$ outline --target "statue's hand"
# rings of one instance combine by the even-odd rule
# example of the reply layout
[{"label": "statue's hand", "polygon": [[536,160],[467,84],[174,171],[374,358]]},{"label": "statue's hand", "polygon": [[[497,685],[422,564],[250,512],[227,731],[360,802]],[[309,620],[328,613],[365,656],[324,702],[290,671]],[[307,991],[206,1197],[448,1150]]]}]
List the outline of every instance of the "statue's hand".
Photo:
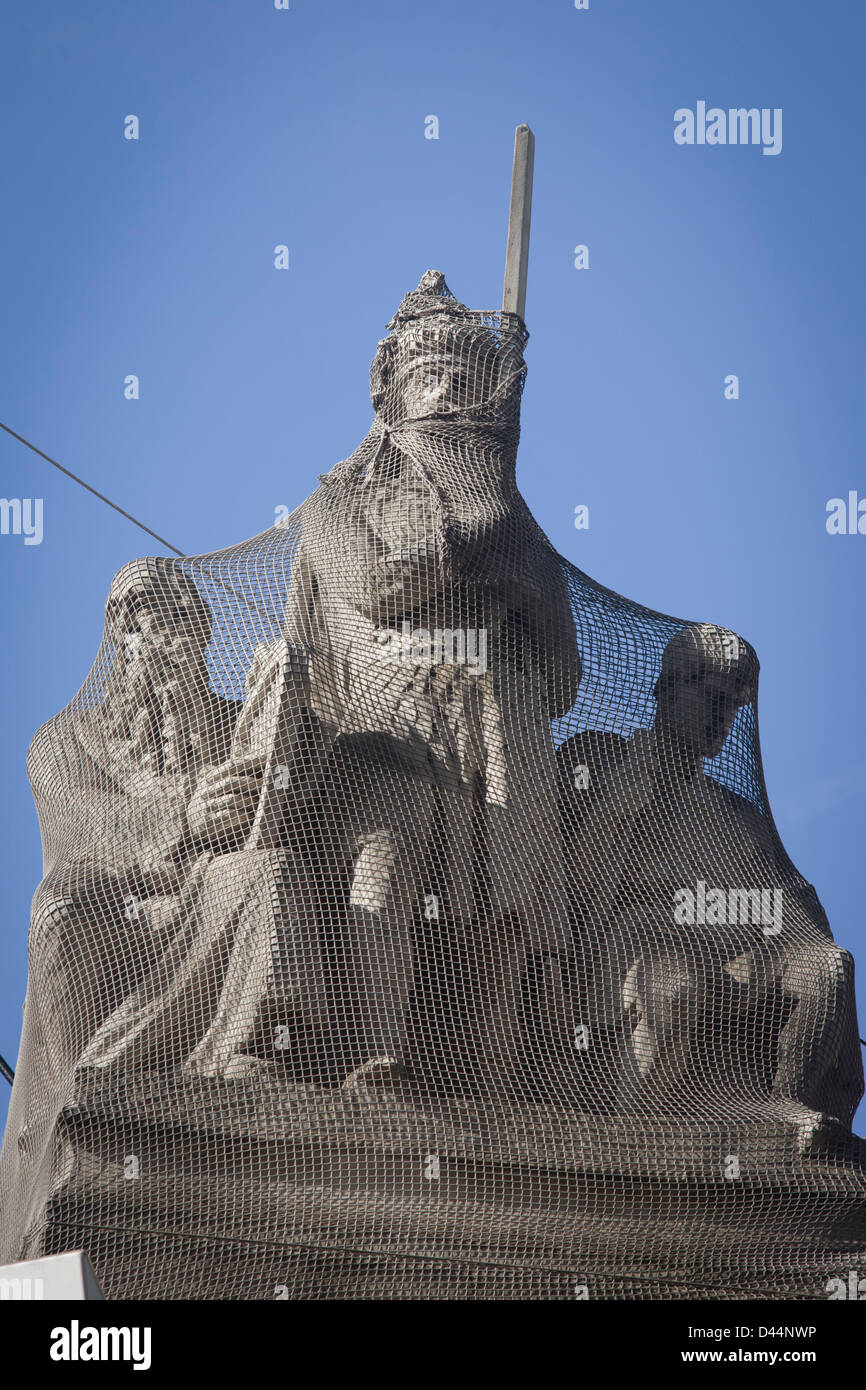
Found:
[{"label": "statue's hand", "polygon": [[130,887],[149,896],[170,894],[179,890],[183,877],[183,858],[186,845],[184,836],[177,836],[170,841],[144,846],[138,855],[135,867],[130,876]]},{"label": "statue's hand", "polygon": [[242,759],[231,760],[207,771],[200,778],[188,807],[187,818],[190,831],[196,838],[213,841],[235,841],[246,833],[252,824],[261,792],[265,758],[261,755],[253,755]]}]

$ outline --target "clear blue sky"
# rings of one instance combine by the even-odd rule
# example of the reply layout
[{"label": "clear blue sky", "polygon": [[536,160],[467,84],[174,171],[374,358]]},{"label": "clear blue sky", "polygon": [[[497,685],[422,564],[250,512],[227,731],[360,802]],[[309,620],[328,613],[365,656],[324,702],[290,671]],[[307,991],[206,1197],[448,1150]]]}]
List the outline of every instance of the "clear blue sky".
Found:
[{"label": "clear blue sky", "polygon": [[[258,532],[311,491],[317,475],[353,449],[369,426],[368,364],[388,317],[427,267],[443,269],[456,295],[479,309],[500,303],[513,126],[528,120],[538,140],[527,322],[532,334],[518,479],[536,516],[561,551],[603,583],[664,612],[727,624],[753,641],[761,659],[761,735],[770,800],[789,854],[818,889],[838,939],[858,956],[866,992],[866,932],[862,904],[866,750],[861,749],[865,536],[828,536],[825,502],[859,487],[864,494],[862,68],[866,13],[844,0],[729,0],[723,7],[686,0],[592,0],[584,13],[569,0],[295,0],[282,12],[269,0],[155,0],[148,4],[7,0],[3,8],[0,417],[189,553],[205,552]],[[3,495],[44,499],[44,541],[0,535],[3,678],[0,1050],[13,1061],[18,1047],[29,901],[42,872],[39,836],[23,766],[31,733],[75,694],[97,650],[108,581],[124,561],[155,548],[140,532],[6,436],[0,439]],[[783,108],[783,151],[674,144],[674,110],[704,100],[711,106]],[[273,247],[290,246],[290,270],[273,269]],[[590,530],[573,529],[576,504],[590,505]],[[573,269],[575,244],[590,246],[590,269]],[[140,376],[141,399],[124,400],[124,377]],[[724,400],[726,374],[740,376],[740,400]],[[140,117],[140,140],[122,138],[126,115]],[[439,117],[439,140],[424,139],[425,116]]]}]

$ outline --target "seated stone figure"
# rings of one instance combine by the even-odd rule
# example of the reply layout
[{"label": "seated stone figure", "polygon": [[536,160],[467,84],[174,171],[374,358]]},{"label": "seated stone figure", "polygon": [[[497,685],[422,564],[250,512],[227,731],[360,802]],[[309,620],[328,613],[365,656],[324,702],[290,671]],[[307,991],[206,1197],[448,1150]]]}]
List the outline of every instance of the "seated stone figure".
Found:
[{"label": "seated stone figure", "polygon": [[92,708],[66,710],[39,730],[30,748],[28,765],[43,829],[46,871],[34,899],[29,944],[30,961],[29,998],[36,1002],[41,1057],[56,1080],[65,1077],[86,1052],[104,1021],[147,973],[166,948],[189,906],[195,863],[201,849],[190,834],[185,811],[200,771],[226,757],[237,707],[210,690],[205,654],[210,636],[210,615],[193,582],[175,561],[148,558],[125,565],[112,582],[106,609],[106,634],[114,655],[101,702]]},{"label": "seated stone figure", "polygon": [[[266,753],[257,761],[239,741],[230,760],[201,789],[191,809],[192,822],[212,836],[216,827],[211,808],[217,806],[219,834],[242,841],[216,858],[206,877],[219,874],[238,902],[238,916],[230,938],[221,928],[226,954],[223,985],[205,1031],[185,1063],[186,1071],[238,1079],[279,1063],[293,1076],[308,1081],[390,1084],[399,1079],[397,1058],[402,1052],[402,1014],[412,975],[411,947],[395,925],[392,899],[404,914],[420,911],[412,865],[430,833],[432,812],[429,769],[420,746],[381,731],[345,736],[326,730],[307,707],[310,728],[316,729],[314,756],[308,738],[299,757],[285,751],[278,762]],[[251,672],[249,701],[256,701],[269,675],[267,657]],[[258,796],[250,803],[237,795],[238,776],[258,781]],[[360,1071],[363,1051],[378,1060]],[[393,812],[393,798],[399,801],[400,817]]]},{"label": "seated stone figure", "polygon": [[836,945],[816,895],[785,857],[770,818],[753,801],[726,788],[704,770],[704,759],[719,756],[739,708],[756,699],[758,664],[752,649],[733,632],[700,624],[677,633],[666,646],[656,687],[657,713],[651,729],[637,729],[631,738],[589,731],[571,737],[558,750],[562,815],[586,970],[582,1009],[599,1075],[618,1091],[617,1105],[626,1110],[680,1100],[690,1114],[700,1114],[720,1095],[769,1094],[777,1111],[798,1126],[804,1148],[818,1142],[831,1117],[848,1127],[864,1089],[850,955]]},{"label": "seated stone figure", "polygon": [[[189,846],[196,854],[187,879],[185,913],[148,970],[97,1031],[81,1058],[82,1068],[169,1071],[180,1068],[207,1074],[230,1074],[229,1063],[239,1050],[283,1046],[281,1029],[301,1010],[326,1016],[327,972],[315,911],[312,872],[285,832],[285,810],[294,805],[290,789],[315,783],[316,732],[306,717],[306,656],[282,640],[257,647],[247,681],[248,696],[218,759],[212,760],[189,787],[185,818]],[[239,986],[237,962],[243,960],[246,992]],[[255,1005],[247,1006],[251,980],[256,981]],[[232,1020],[228,1039],[221,1032],[228,1011]],[[304,1057],[297,1057],[298,1069],[304,1075]],[[275,789],[286,785],[276,805]],[[269,793],[261,791],[266,776]]]},{"label": "seated stone figure", "polygon": [[[415,936],[433,920],[449,924],[457,938],[462,1000],[472,991],[486,1028],[472,1040],[485,1075],[521,1086],[527,1046],[541,1054],[551,1040],[528,1039],[524,995],[529,964],[547,992],[543,1013],[551,1031],[568,1031],[563,975],[570,949],[563,870],[557,862],[556,787],[551,718],[572,706],[580,673],[574,625],[560,563],[519,496],[514,475],[523,339],[515,327],[499,333],[453,298],[440,274],[431,271],[401,305],[371,367],[374,427],[352,458],[337,466],[302,508],[284,630],[290,647],[308,654],[307,714],[320,740],[321,755],[301,797],[294,772],[274,788],[262,757],[254,766],[242,749],[202,784],[189,813],[201,835],[232,834],[238,843],[236,872],[242,874],[260,796],[269,799],[274,846],[292,846],[295,890],[280,924],[269,924],[263,953],[235,948],[217,1013],[190,1064],[213,1074],[234,1075],[276,1059],[266,1034],[277,1027],[282,992],[285,1024],[296,1047],[297,1027],[326,1041],[347,1086],[401,1083],[407,1073],[407,1028],[415,968]],[[298,975],[298,967],[275,966],[295,938],[299,916],[312,974],[333,980],[328,999],[311,991],[301,1016],[274,980]],[[420,1070],[435,1069],[434,1044]]]}]

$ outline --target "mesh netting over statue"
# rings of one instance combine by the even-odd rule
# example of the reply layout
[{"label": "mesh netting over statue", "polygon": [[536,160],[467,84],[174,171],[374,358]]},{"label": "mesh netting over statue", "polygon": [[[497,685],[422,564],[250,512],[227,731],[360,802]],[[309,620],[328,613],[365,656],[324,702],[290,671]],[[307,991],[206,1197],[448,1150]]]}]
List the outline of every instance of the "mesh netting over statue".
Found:
[{"label": "mesh netting over statue", "polygon": [[863,1087],[850,955],[836,946],[816,894],[784,854],[767,805],[756,726],[758,663],[750,645],[727,629],[659,616],[593,583],[555,553],[518,494],[515,476],[526,332],[517,316],[467,311],[432,271],[401,305],[372,363],[373,428],[287,522],[240,546],[192,560],[146,559],[125,566],[110,587],[104,643],[82,692],[35,736],[29,766],[44,837],[45,876],[34,898],[24,1033],[3,1155],[2,1224],[5,1259],[86,1248],[109,1297],[471,1298],[826,1296],[826,1286],[866,1253],[864,1148],[849,1130]]}]

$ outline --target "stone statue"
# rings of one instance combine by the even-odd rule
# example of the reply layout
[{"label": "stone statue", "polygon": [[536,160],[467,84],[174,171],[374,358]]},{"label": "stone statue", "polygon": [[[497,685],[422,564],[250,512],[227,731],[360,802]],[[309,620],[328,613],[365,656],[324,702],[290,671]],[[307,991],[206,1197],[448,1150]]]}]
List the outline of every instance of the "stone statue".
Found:
[{"label": "stone statue", "polygon": [[[316,875],[328,880],[335,909],[324,923],[320,896],[312,910],[340,958],[343,1030],[354,1039],[355,1062],[346,1084],[395,1084],[405,1077],[406,1024],[414,970],[413,937],[431,918],[459,925],[464,963],[488,1003],[489,1028],[483,1044],[490,1074],[516,1079],[525,1071],[526,1027],[523,992],[529,960],[538,959],[561,1031],[568,1029],[563,979],[570,947],[562,873],[549,853],[556,840],[554,753],[550,720],[571,707],[581,671],[562,566],[522,502],[514,478],[517,412],[523,377],[521,344],[458,304],[437,272],[429,272],[401,305],[371,367],[375,425],[354,455],[330,473],[304,507],[285,621],[286,641],[309,654],[309,715],[327,746],[319,791],[282,823],[310,827],[318,848]],[[236,1074],[249,1052],[264,977],[247,954],[234,952],[226,998],[194,1061],[210,1072]],[[253,818],[261,769],[246,761],[219,769],[195,809],[201,833],[213,833],[229,822],[235,835],[245,833]],[[319,1018],[306,1017],[307,1028],[325,1029],[321,998],[310,996]],[[292,929],[278,927],[269,951],[278,953]],[[479,915],[497,923],[495,930],[476,932]],[[320,947],[305,947],[319,972]]]},{"label": "stone statue", "polygon": [[[302,856],[289,850],[284,817],[300,752],[307,782],[315,779],[315,736],[305,725],[306,657],[282,640],[257,647],[247,679],[247,698],[218,759],[211,760],[187,788],[186,824],[189,842],[198,851],[187,879],[184,917],[151,968],[102,1025],[81,1058],[81,1068],[207,1072],[214,1024],[233,1000],[232,1029],[259,1046],[288,1046],[279,1031],[290,1006],[302,998],[317,1010],[325,1029],[327,990],[326,969],[309,880],[304,880]],[[253,1016],[247,1023],[243,998],[236,998],[234,962],[242,958],[259,991]],[[272,786],[286,785],[278,810],[260,791],[265,768]],[[295,1064],[304,1075],[303,1040],[295,1040]],[[233,1051],[228,1051],[224,1072],[229,1075]],[[249,809],[244,834],[238,829]]]},{"label": "stone statue", "polygon": [[101,704],[56,716],[37,733],[30,750],[29,765],[44,836],[46,874],[35,896],[30,937],[30,993],[37,1002],[45,1055],[59,1076],[82,1056],[103,1021],[163,954],[188,906],[191,869],[200,850],[189,829],[185,811],[200,770],[225,758],[238,705],[211,692],[204,654],[210,637],[210,615],[193,582],[176,562],[157,558],[132,562],[119,572],[110,588],[106,612],[106,635],[114,654]]},{"label": "stone statue", "polygon": [[14,1092],[4,1152],[4,1220],[9,1221],[10,1203],[19,1221],[53,1191],[69,1150],[64,1141],[56,1155],[50,1132],[56,1116],[75,1091],[77,1075],[103,1034],[188,926],[204,852],[188,829],[187,805],[201,769],[226,759],[238,705],[212,692],[205,656],[211,627],[209,611],[192,579],[177,561],[155,558],[130,562],[114,578],[107,598],[104,655],[77,701],[38,730],[28,753],[28,769],[42,828],[45,872],[33,900],[29,939],[29,973],[22,1042],[21,1082]]},{"label": "stone statue", "polygon": [[[44,837],[45,873],[34,901],[24,1033],[0,1167],[0,1260],[86,1247],[110,1297],[449,1297],[574,1297],[576,1277],[604,1297],[819,1293],[831,1269],[857,1267],[866,1179],[866,1147],[847,1131],[863,1087],[850,956],[836,945],[814,891],[788,860],[769,814],[757,738],[757,657],[733,631],[653,614],[585,577],[554,552],[517,490],[515,473],[527,332],[517,314],[471,312],[433,271],[400,304],[371,365],[372,428],[283,524],[214,555],[129,564],[110,586],[104,644],[82,692],[34,738],[29,767]],[[728,1182],[732,1155],[746,1180]]]},{"label": "stone statue", "polygon": [[[683,628],[666,645],[656,689],[657,712],[651,729],[637,729],[630,739],[589,731],[569,738],[558,750],[564,826],[581,931],[601,943],[589,968],[583,1002],[591,1028],[619,1060],[619,1104],[627,1109],[667,1090],[698,1114],[709,1095],[763,1084],[810,1144],[832,1118],[848,1127],[864,1088],[856,1021],[852,958],[835,944],[816,895],[786,859],[769,816],[750,799],[724,786],[703,765],[721,753],[738,711],[757,697],[758,662],[750,646],[735,634],[710,624]],[[697,1067],[699,1091],[689,1091],[687,1077]],[[754,1047],[757,1035],[767,1039],[759,1054]]]}]

